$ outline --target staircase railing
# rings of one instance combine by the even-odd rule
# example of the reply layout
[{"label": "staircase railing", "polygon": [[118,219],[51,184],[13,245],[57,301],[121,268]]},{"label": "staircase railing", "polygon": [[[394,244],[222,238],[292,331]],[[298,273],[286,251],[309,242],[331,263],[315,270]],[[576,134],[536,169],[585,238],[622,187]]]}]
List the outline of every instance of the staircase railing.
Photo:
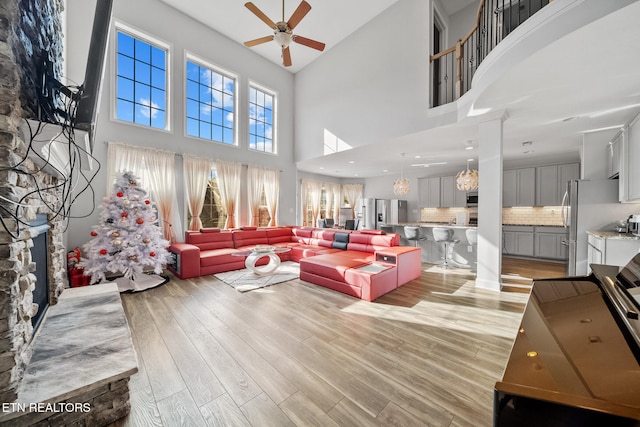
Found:
[{"label": "staircase railing", "polygon": [[493,48],[522,23],[553,0],[481,0],[479,4],[474,27],[461,39],[457,41],[455,45],[441,52],[436,53],[430,56],[433,84],[432,107],[434,107],[455,101],[470,89],[471,82],[477,68]]}]

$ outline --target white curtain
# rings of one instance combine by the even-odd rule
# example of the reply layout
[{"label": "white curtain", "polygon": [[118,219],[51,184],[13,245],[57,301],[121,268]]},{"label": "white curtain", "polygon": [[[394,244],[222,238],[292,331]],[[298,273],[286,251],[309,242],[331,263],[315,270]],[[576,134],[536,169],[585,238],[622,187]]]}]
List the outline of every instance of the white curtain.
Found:
[{"label": "white curtain", "polygon": [[174,161],[175,153],[151,148],[139,147],[111,141],[108,146],[107,177],[107,194],[112,191],[116,173],[132,171],[141,179],[143,189],[149,189],[156,204],[164,237],[167,241],[176,242],[176,235],[182,235],[182,228],[178,214],[177,201],[175,194],[175,166]]},{"label": "white curtain", "polygon": [[359,184],[344,184],[343,188],[345,195],[351,207],[352,219],[356,219],[355,207],[356,209],[356,204],[358,200],[361,196],[363,185]]},{"label": "white curtain", "polygon": [[277,218],[279,194],[279,190],[280,170],[265,169],[264,174],[264,188],[267,207],[270,217],[269,226],[277,226]]},{"label": "white curtain", "polygon": [[249,165],[247,169],[247,189],[248,195],[250,226],[259,226],[259,209],[261,200],[262,192],[264,188],[264,168],[257,166]]},{"label": "white curtain", "polygon": [[175,193],[175,166],[174,164],[175,154],[169,152],[157,150],[148,150],[145,154],[145,162],[150,180],[149,184],[157,199],[157,205],[158,213],[164,226],[164,238],[171,242],[176,242],[176,237],[173,228],[173,212]]},{"label": "white curtain", "polygon": [[188,203],[188,207],[191,218],[188,230],[200,230],[202,227],[201,215],[205,198],[211,171],[214,164],[213,160],[205,158],[187,155],[183,155],[183,167],[185,191]]},{"label": "white curtain", "polygon": [[341,205],[340,196],[340,184],[330,183],[325,186],[327,204],[326,213],[326,218],[333,218],[337,222],[339,218],[339,209]]},{"label": "white curtain", "polygon": [[227,217],[225,228],[235,228],[237,224],[236,219],[237,207],[237,203],[239,199],[241,180],[241,164],[239,163],[216,160],[216,174],[218,178],[218,184],[223,205],[225,206]]},{"label": "white curtain", "polygon": [[317,226],[317,221],[319,217],[322,191],[323,183],[315,181],[305,181],[306,183],[307,190],[309,193],[313,219],[312,220],[312,226]]}]

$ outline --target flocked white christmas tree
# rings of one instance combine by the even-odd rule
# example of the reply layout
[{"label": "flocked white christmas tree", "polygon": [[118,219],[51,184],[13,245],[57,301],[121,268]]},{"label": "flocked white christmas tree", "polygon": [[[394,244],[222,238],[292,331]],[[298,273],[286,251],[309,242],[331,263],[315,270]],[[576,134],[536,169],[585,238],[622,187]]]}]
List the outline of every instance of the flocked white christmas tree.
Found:
[{"label": "flocked white christmas tree", "polygon": [[[91,284],[105,279],[105,274],[110,272],[123,274],[128,281],[135,282],[144,271],[153,269],[155,274],[161,274],[164,265],[169,261],[168,247],[170,243],[162,237],[153,203],[147,198],[147,192],[139,186],[139,179],[131,172],[125,172],[117,177],[112,195],[103,198],[100,222],[91,232],[93,238],[83,246],[86,258],[80,265],[84,268],[85,274],[91,275]],[[134,291],[136,287],[134,283],[130,288]],[[123,290],[120,282],[118,287]]]}]

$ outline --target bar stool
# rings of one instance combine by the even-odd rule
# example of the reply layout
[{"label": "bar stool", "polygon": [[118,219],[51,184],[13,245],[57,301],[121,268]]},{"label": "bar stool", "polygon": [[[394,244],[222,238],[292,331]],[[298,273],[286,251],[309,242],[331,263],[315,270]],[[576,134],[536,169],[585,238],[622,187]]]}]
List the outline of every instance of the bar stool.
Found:
[{"label": "bar stool", "polygon": [[[470,229],[466,229],[465,234],[468,244],[468,245],[473,246],[477,246],[478,234],[478,230],[476,229],[468,228]],[[476,270],[477,266],[473,265],[475,266],[472,266],[472,270]],[[477,264],[477,261],[476,263],[473,264]]]},{"label": "bar stool", "polygon": [[418,246],[419,242],[423,240],[426,240],[426,237],[421,236],[420,231],[420,227],[412,226],[405,226],[404,228],[404,232],[405,238],[406,240],[414,242],[414,246]]},{"label": "bar stool", "polygon": [[388,234],[390,233],[394,233],[394,228],[393,226],[385,225],[381,225],[380,228],[380,230]]},{"label": "bar stool", "polygon": [[434,227],[433,232],[434,240],[439,243],[443,244],[445,253],[443,259],[444,260],[441,266],[443,268],[449,268],[449,261],[453,261],[449,255],[454,245],[459,242],[459,239],[454,239],[453,237],[454,233],[453,229],[444,227]]}]

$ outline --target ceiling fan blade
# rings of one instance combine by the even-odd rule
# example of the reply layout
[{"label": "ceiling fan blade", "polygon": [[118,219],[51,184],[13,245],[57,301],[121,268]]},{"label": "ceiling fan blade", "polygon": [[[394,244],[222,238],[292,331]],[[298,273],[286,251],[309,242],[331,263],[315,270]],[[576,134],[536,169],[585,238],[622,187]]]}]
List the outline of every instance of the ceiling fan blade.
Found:
[{"label": "ceiling fan blade", "polygon": [[293,65],[292,64],[289,46],[282,49],[282,51],[283,65],[286,67]]},{"label": "ceiling fan blade", "polygon": [[269,18],[256,6],[251,2],[247,2],[246,4],[245,2],[245,7],[249,9],[252,12],[260,19],[267,24],[270,28],[274,29],[277,27],[275,23]]},{"label": "ceiling fan blade", "polygon": [[295,35],[294,37],[293,35],[293,41],[295,42],[320,51],[323,51],[325,47],[324,43],[320,42],[300,36]]},{"label": "ceiling fan blade", "polygon": [[252,47],[261,44],[271,41],[274,39],[274,35],[269,35],[271,36],[267,36],[260,38],[244,42],[244,45],[248,47]]},{"label": "ceiling fan blade", "polygon": [[307,2],[303,0],[298,7],[294,12],[288,21],[287,24],[290,29],[293,30],[304,17],[311,9],[311,6]]}]

